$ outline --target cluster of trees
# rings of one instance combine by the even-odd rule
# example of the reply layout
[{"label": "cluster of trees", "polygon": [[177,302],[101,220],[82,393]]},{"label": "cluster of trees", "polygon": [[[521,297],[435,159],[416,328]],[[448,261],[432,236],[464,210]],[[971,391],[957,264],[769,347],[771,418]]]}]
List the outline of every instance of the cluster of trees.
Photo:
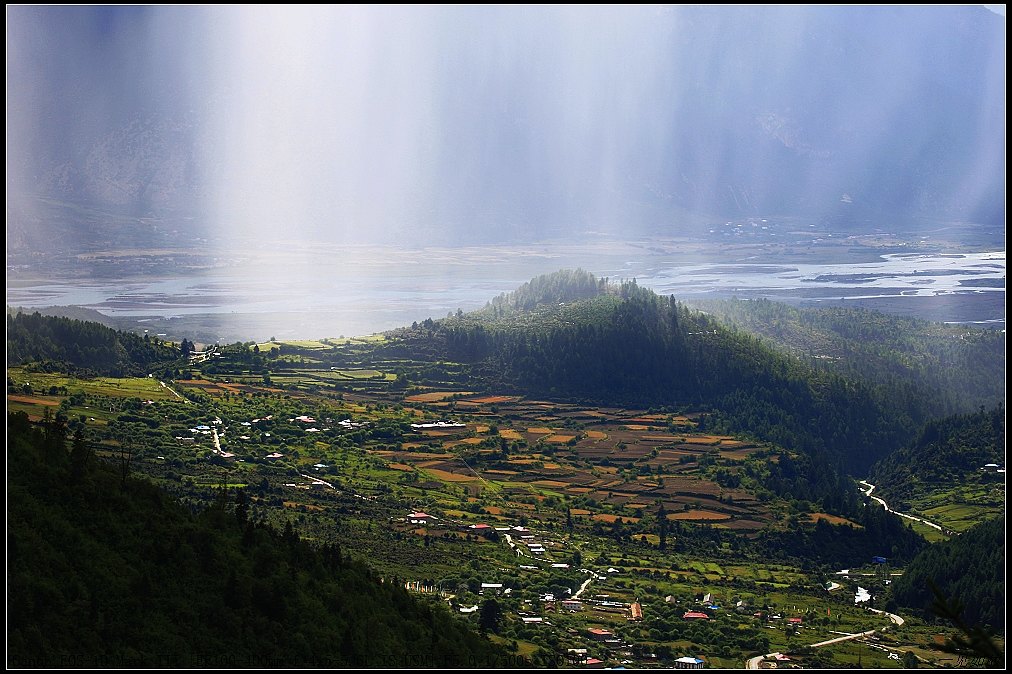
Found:
[{"label": "cluster of trees", "polygon": [[944,598],[955,598],[962,607],[962,619],[966,624],[987,627],[994,633],[1005,632],[1005,521],[1003,517],[975,526],[957,537],[932,545],[916,556],[892,585],[891,598],[895,605],[913,610],[925,618],[937,617],[932,609],[936,599],[933,584]]},{"label": "cluster of trees", "polygon": [[282,533],[252,516],[243,491],[195,515],[172,501],[146,480],[126,478],[116,467],[96,460],[77,437],[68,453],[63,426],[37,428],[21,413],[8,416],[8,665],[15,667],[369,667],[496,667],[506,662],[504,652],[457,620],[443,606],[416,601],[393,579],[381,580],[369,567],[348,557],[335,545],[314,546],[300,539],[289,525]]},{"label": "cluster of trees", "polygon": [[144,374],[162,364],[172,362],[180,356],[177,350],[156,338],[111,329],[98,323],[36,314],[19,313],[7,315],[7,358],[9,364],[38,363],[55,371],[83,372],[109,376],[136,376]]},{"label": "cluster of trees", "polygon": [[913,442],[899,449],[875,464],[870,471],[871,481],[888,497],[903,499],[910,498],[919,490],[934,484],[951,485],[969,479],[988,479],[988,475],[982,474],[980,469],[988,463],[1004,465],[1005,447],[1005,411],[1003,403],[990,410],[982,409],[975,413],[953,416],[927,423]]},{"label": "cluster of trees", "polygon": [[903,520],[889,513],[875,503],[870,503],[851,517],[858,527],[845,524],[832,524],[820,518],[813,526],[799,526],[781,530],[765,529],[753,543],[755,554],[775,559],[791,559],[804,567],[814,563],[835,567],[848,567],[868,562],[877,555],[901,563],[911,559],[929,544]]}]

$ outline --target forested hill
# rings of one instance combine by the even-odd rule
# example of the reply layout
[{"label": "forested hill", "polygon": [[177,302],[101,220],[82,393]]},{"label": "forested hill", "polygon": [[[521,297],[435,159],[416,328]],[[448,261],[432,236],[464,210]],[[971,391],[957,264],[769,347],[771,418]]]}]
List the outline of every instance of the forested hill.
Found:
[{"label": "forested hill", "polygon": [[76,440],[69,455],[59,427],[34,428],[23,413],[8,415],[7,667],[133,668],[138,667],[260,668],[297,667],[414,667],[479,668],[505,665],[502,651],[452,617],[443,606],[423,604],[409,595],[394,578],[382,582],[368,567],[351,559],[335,546],[313,547],[288,530],[280,534],[257,520],[238,493],[195,516],[142,479],[122,478],[117,467],[90,457],[85,443]]},{"label": "forested hill", "polygon": [[989,626],[993,632],[1004,632],[1005,620],[1005,521],[1004,517],[974,526],[960,536],[930,546],[918,554],[892,586],[891,598],[898,606],[912,609],[929,618],[934,597],[928,582],[935,584],[943,596],[949,599],[957,598],[963,607],[962,618],[969,625]]},{"label": "forested hill", "polygon": [[981,410],[975,413],[950,417],[928,423],[913,442],[892,453],[875,464],[870,471],[870,479],[885,497],[895,499],[908,499],[920,490],[936,485],[949,486],[969,480],[1004,479],[1001,475],[983,473],[982,469],[986,464],[993,463],[1005,466],[1005,409],[1003,404],[991,410]]},{"label": "forested hill", "polygon": [[814,366],[778,351],[757,337],[728,329],[715,319],[631,283],[607,284],[580,270],[545,276],[475,312],[392,332],[391,356],[400,350],[415,357],[466,363],[467,386],[612,405],[704,409],[712,411],[705,421],[711,428],[752,434],[862,475],[879,458],[903,444],[929,418],[932,408],[915,387],[865,382]]},{"label": "forested hill", "polygon": [[50,363],[62,370],[83,370],[102,375],[115,376],[142,375],[158,364],[178,358],[180,353],[168,345],[157,340],[127,332],[117,331],[94,322],[42,315],[37,313],[15,313],[7,315],[7,361],[10,365],[29,363]]},{"label": "forested hill", "polygon": [[857,308],[832,307],[820,308],[800,308],[764,299],[754,300],[724,300],[692,301],[690,305],[712,315],[728,326],[766,338],[779,348],[814,365],[877,383],[917,388],[930,404],[934,415],[943,416],[974,411],[981,406],[992,407],[1004,398],[1005,335],[1003,331],[937,323]]}]

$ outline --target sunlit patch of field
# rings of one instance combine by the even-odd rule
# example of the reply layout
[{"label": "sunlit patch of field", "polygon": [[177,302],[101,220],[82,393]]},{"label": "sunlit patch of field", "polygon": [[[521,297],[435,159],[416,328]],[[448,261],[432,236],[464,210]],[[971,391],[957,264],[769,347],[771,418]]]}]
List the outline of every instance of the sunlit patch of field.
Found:
[{"label": "sunlit patch of field", "polygon": [[512,429],[501,429],[499,432],[499,436],[507,440],[511,440],[515,441],[522,440],[523,436],[518,432]]},{"label": "sunlit patch of field", "polygon": [[408,472],[412,472],[415,470],[412,466],[400,463],[391,463],[387,465],[387,468],[394,470]]},{"label": "sunlit patch of field", "polygon": [[[88,379],[80,379],[60,373],[26,372],[19,368],[8,368],[8,379],[16,387],[20,387],[29,382],[35,392],[48,391],[51,387],[66,388],[70,394],[81,392],[87,394],[114,397],[135,397],[157,401],[175,399],[173,394],[160,385],[158,381],[151,377],[127,377],[123,378],[99,377]],[[32,397],[38,397],[34,392]]]},{"label": "sunlit patch of field", "polygon": [[809,513],[809,521],[816,522],[823,520],[835,525],[849,525],[858,528],[863,528],[863,526],[842,517],[826,513]]},{"label": "sunlit patch of field", "polygon": [[639,521],[638,517],[623,516],[603,513],[592,515],[592,520],[608,523],[613,523],[617,520],[621,519],[625,523],[635,523]]},{"label": "sunlit patch of field", "polygon": [[576,516],[583,516],[590,515],[592,511],[584,509],[571,509],[569,514]]},{"label": "sunlit patch of field", "polygon": [[550,435],[554,433],[553,429],[546,427],[529,427],[526,432],[533,434],[541,434]]},{"label": "sunlit patch of field", "polygon": [[475,428],[475,432],[485,434],[483,433],[488,433],[490,429],[490,427],[486,425],[476,425]]},{"label": "sunlit patch of field", "polygon": [[606,439],[608,436],[605,432],[592,430],[590,431],[586,431],[587,438],[595,440],[599,440]]},{"label": "sunlit patch of field", "polygon": [[641,424],[626,424],[625,427],[626,429],[634,431],[645,431],[649,430],[649,426]]},{"label": "sunlit patch of field", "polygon": [[519,400],[519,397],[509,396],[482,396],[484,397],[474,398],[469,401],[472,402],[482,404],[497,404]]},{"label": "sunlit patch of field", "polygon": [[687,436],[684,441],[687,444],[710,445],[715,445],[720,444],[722,440],[727,439],[726,436],[701,435],[697,436]]},{"label": "sunlit patch of field", "polygon": [[554,434],[545,438],[546,442],[553,443],[564,444],[573,440],[577,437],[573,435]]}]

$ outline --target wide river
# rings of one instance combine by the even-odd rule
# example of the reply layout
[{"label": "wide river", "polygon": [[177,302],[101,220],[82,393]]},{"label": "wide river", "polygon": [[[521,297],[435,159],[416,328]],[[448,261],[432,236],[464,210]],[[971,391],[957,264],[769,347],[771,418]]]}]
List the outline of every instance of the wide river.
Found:
[{"label": "wide river", "polygon": [[691,251],[626,241],[620,245],[539,244],[516,248],[490,246],[408,249],[299,247],[278,251],[262,250],[230,257],[191,272],[83,276],[78,278],[30,277],[8,278],[7,305],[26,308],[71,305],[93,308],[109,316],[150,321],[154,331],[161,332],[174,316],[178,324],[201,325],[221,339],[314,338],[370,333],[457,311],[479,308],[495,295],[512,290],[531,277],[559,269],[580,267],[610,279],[636,279],[639,284],[683,300],[718,297],[769,298],[804,305],[846,304],[863,306],[941,321],[1004,326],[1005,252],[917,253],[895,252],[809,261],[804,257],[694,255]]}]

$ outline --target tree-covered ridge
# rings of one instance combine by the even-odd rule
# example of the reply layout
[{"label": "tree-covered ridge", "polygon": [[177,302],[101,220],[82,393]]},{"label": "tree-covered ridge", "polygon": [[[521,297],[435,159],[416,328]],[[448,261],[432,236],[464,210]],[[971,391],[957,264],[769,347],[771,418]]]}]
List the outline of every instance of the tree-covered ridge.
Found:
[{"label": "tree-covered ridge", "polygon": [[[538,280],[537,288],[551,288],[549,299],[577,295],[596,286],[596,297],[562,303],[538,302],[539,295],[531,292],[524,304],[537,303],[534,310],[522,312],[483,310],[391,333],[398,338],[388,349],[424,357],[459,362],[469,365],[469,386],[605,404],[705,409],[711,412],[706,421],[713,429],[750,434],[817,457],[821,466],[844,465],[854,473],[862,473],[886,451],[898,446],[928,418],[930,409],[916,390],[904,386],[874,385],[813,366],[779,352],[761,339],[726,328],[715,319],[632,283],[612,284],[591,283],[583,274],[563,273]],[[570,294],[563,289],[570,278],[577,285]]]},{"label": "tree-covered ridge", "polygon": [[562,270],[554,273],[541,275],[521,285],[517,290],[497,296],[488,303],[485,310],[490,310],[495,314],[500,314],[505,311],[529,311],[541,305],[552,305],[595,297],[606,292],[613,287],[608,285],[606,279],[598,279],[584,269]]},{"label": "tree-covered ridge", "polygon": [[936,323],[863,309],[838,307],[800,308],[764,299],[692,301],[692,306],[707,312],[731,327],[769,339],[773,344],[814,365],[879,384],[909,387],[918,390],[932,406],[932,414],[939,416],[972,411],[983,405],[989,408],[1004,398],[1005,335],[1002,331]]},{"label": "tree-covered ridge", "polygon": [[127,332],[117,331],[94,322],[42,315],[37,312],[31,314],[23,313],[7,314],[7,360],[9,364],[51,363],[62,369],[81,370],[103,375],[125,376],[146,374],[155,365],[178,358],[179,352],[156,338],[152,339]]},{"label": "tree-covered ridge", "polygon": [[981,410],[973,414],[957,415],[927,423],[913,442],[899,449],[876,463],[870,471],[870,479],[885,496],[903,499],[910,498],[918,491],[936,485],[949,485],[971,479],[983,479],[999,477],[981,470],[988,463],[1005,466],[1005,409],[1003,404],[991,410]]},{"label": "tree-covered ridge", "polygon": [[35,429],[22,413],[8,416],[8,667],[492,667],[503,664],[502,651],[455,620],[442,606],[424,604],[409,596],[396,579],[381,580],[366,565],[352,560],[334,545],[317,548],[299,538],[289,527],[282,535],[252,516],[243,493],[194,516],[144,480],[123,477],[116,466],[97,461],[79,436],[68,456],[59,422]]},{"label": "tree-covered ridge", "polygon": [[892,584],[892,599],[898,606],[915,610],[925,617],[932,616],[931,607],[935,598],[930,584],[937,586],[943,597],[956,598],[963,607],[962,618],[967,624],[987,626],[994,632],[1004,631],[1005,622],[1005,521],[1003,517],[976,526],[957,537],[932,545],[921,552]]}]

